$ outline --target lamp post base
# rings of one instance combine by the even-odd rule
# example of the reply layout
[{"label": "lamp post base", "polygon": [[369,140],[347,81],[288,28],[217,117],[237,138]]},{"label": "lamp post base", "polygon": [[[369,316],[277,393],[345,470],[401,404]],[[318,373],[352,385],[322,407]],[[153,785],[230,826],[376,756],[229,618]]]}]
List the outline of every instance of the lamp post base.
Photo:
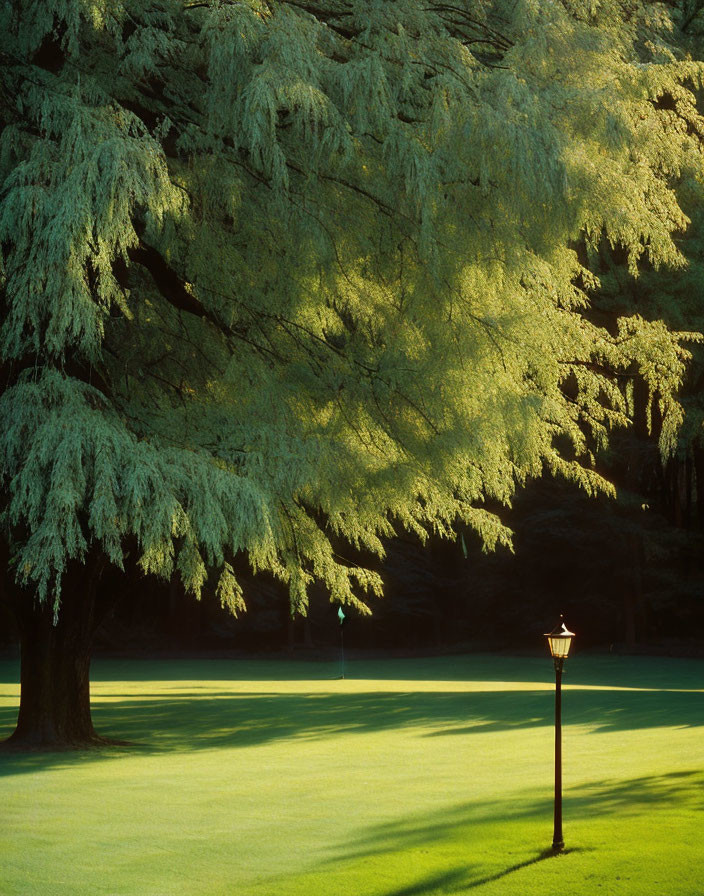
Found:
[{"label": "lamp post base", "polygon": [[554,840],[552,844],[552,850],[555,854],[564,850],[564,842],[563,838],[558,840]]}]

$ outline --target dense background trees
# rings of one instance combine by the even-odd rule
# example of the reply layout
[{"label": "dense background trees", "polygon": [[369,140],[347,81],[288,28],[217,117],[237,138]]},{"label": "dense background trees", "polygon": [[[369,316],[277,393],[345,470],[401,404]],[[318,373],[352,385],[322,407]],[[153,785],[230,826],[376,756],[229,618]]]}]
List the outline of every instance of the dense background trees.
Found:
[{"label": "dense background trees", "polygon": [[473,532],[485,548],[511,544],[501,511],[525,481],[546,474],[562,476],[591,494],[615,492],[597,459],[611,428],[633,419],[672,458],[684,412],[677,398],[697,320],[625,299],[609,278],[686,266],[681,238],[700,183],[699,64],[690,57],[681,26],[694,24],[697,10],[625,3],[255,2],[54,1],[6,4],[0,15],[0,203],[3,389],[0,416],[5,599],[15,612],[22,642],[22,700],[16,740],[29,742],[90,741],[88,670],[93,631],[110,602],[151,574],[197,595],[207,586],[234,612],[243,607],[241,575],[262,572],[286,586],[290,610],[303,613],[316,581],[329,597],[367,613],[366,598],[381,589],[384,541],[406,530],[420,540]]}]

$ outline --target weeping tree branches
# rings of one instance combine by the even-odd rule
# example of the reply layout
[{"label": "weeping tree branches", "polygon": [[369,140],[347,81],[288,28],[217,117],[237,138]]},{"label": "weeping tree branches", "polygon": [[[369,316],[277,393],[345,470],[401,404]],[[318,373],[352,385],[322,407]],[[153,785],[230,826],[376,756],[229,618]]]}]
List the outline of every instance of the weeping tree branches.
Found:
[{"label": "weeping tree branches", "polygon": [[168,576],[175,570],[196,593],[217,569],[223,599],[240,606],[230,558],[239,551],[289,584],[294,607],[304,607],[309,581],[323,579],[334,597],[364,607],[364,594],[380,584],[335,562],[331,536],[379,553],[394,526],[448,534],[458,518],[475,527],[488,546],[509,537],[497,518],[480,511],[488,500],[507,503],[520,483],[548,468],[577,479],[589,490],[606,486],[588,467],[596,445],[629,416],[624,376],[647,375],[652,399],[677,427],[676,391],[686,362],[685,337],[634,317],[607,332],[584,312],[597,282],[589,267],[601,241],[619,246],[631,267],[682,263],[674,236],[688,224],[671,189],[681,165],[697,151],[700,122],[692,87],[700,69],[679,58],[663,22],[611,3],[590,11],[573,4],[397,2],[145,2],[130,0],[109,9],[90,0],[52,0],[2,12],[0,215],[3,364],[10,365],[0,409],[7,426],[2,458],[7,534],[20,579],[57,603],[62,572],[97,546],[119,567],[127,539],[138,545],[143,569]]}]

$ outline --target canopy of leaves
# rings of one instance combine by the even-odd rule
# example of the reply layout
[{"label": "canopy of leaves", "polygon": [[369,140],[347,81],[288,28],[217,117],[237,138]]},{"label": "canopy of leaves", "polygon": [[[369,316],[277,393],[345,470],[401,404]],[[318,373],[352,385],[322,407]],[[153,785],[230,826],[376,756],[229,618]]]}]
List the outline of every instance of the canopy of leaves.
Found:
[{"label": "canopy of leaves", "polygon": [[0,12],[0,349],[3,367],[0,425],[3,524],[18,581],[58,605],[65,564],[97,547],[118,567],[135,545],[144,571],[180,578],[196,594],[215,569],[222,601],[237,610],[242,599],[230,561],[240,552],[288,584],[293,607],[305,607],[308,584],[321,579],[334,599],[364,608],[364,592],[379,592],[380,578],[339,555],[341,543],[382,555],[384,539],[398,529],[449,534],[458,520],[476,530],[488,548],[511,537],[491,508],[509,503],[518,484],[545,471],[567,475],[591,491],[609,486],[590,468],[593,452],[630,412],[623,376],[637,371],[646,382],[667,451],[682,417],[675,395],[684,374],[685,335],[629,311],[605,324],[589,311],[589,292],[598,284],[589,264],[604,245],[619,248],[631,277],[642,266],[683,265],[675,237],[688,223],[674,189],[684,165],[699,178],[698,64],[677,49],[677,24],[659,4],[533,0],[442,3],[437,0],[263,0],[33,0],[5,4]]}]

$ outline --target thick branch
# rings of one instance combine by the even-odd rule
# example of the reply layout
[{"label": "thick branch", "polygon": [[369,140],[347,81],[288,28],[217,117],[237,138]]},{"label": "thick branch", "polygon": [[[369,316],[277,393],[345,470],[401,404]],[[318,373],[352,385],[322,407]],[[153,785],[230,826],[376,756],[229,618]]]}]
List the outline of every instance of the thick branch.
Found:
[{"label": "thick branch", "polygon": [[258,352],[270,358],[281,360],[276,353],[254,341],[245,330],[228,325],[215,314],[204,306],[187,288],[183,280],[173,269],[156,249],[141,241],[139,247],[127,250],[131,260],[141,265],[150,273],[155,286],[164,299],[173,307],[208,322],[225,338],[244,341]]},{"label": "thick branch", "polygon": [[141,241],[139,247],[130,249],[128,253],[132,261],[145,267],[151,275],[155,285],[162,296],[175,308],[209,321],[222,330],[222,325],[202,304],[195,296],[187,290],[182,280],[157,250]]}]

